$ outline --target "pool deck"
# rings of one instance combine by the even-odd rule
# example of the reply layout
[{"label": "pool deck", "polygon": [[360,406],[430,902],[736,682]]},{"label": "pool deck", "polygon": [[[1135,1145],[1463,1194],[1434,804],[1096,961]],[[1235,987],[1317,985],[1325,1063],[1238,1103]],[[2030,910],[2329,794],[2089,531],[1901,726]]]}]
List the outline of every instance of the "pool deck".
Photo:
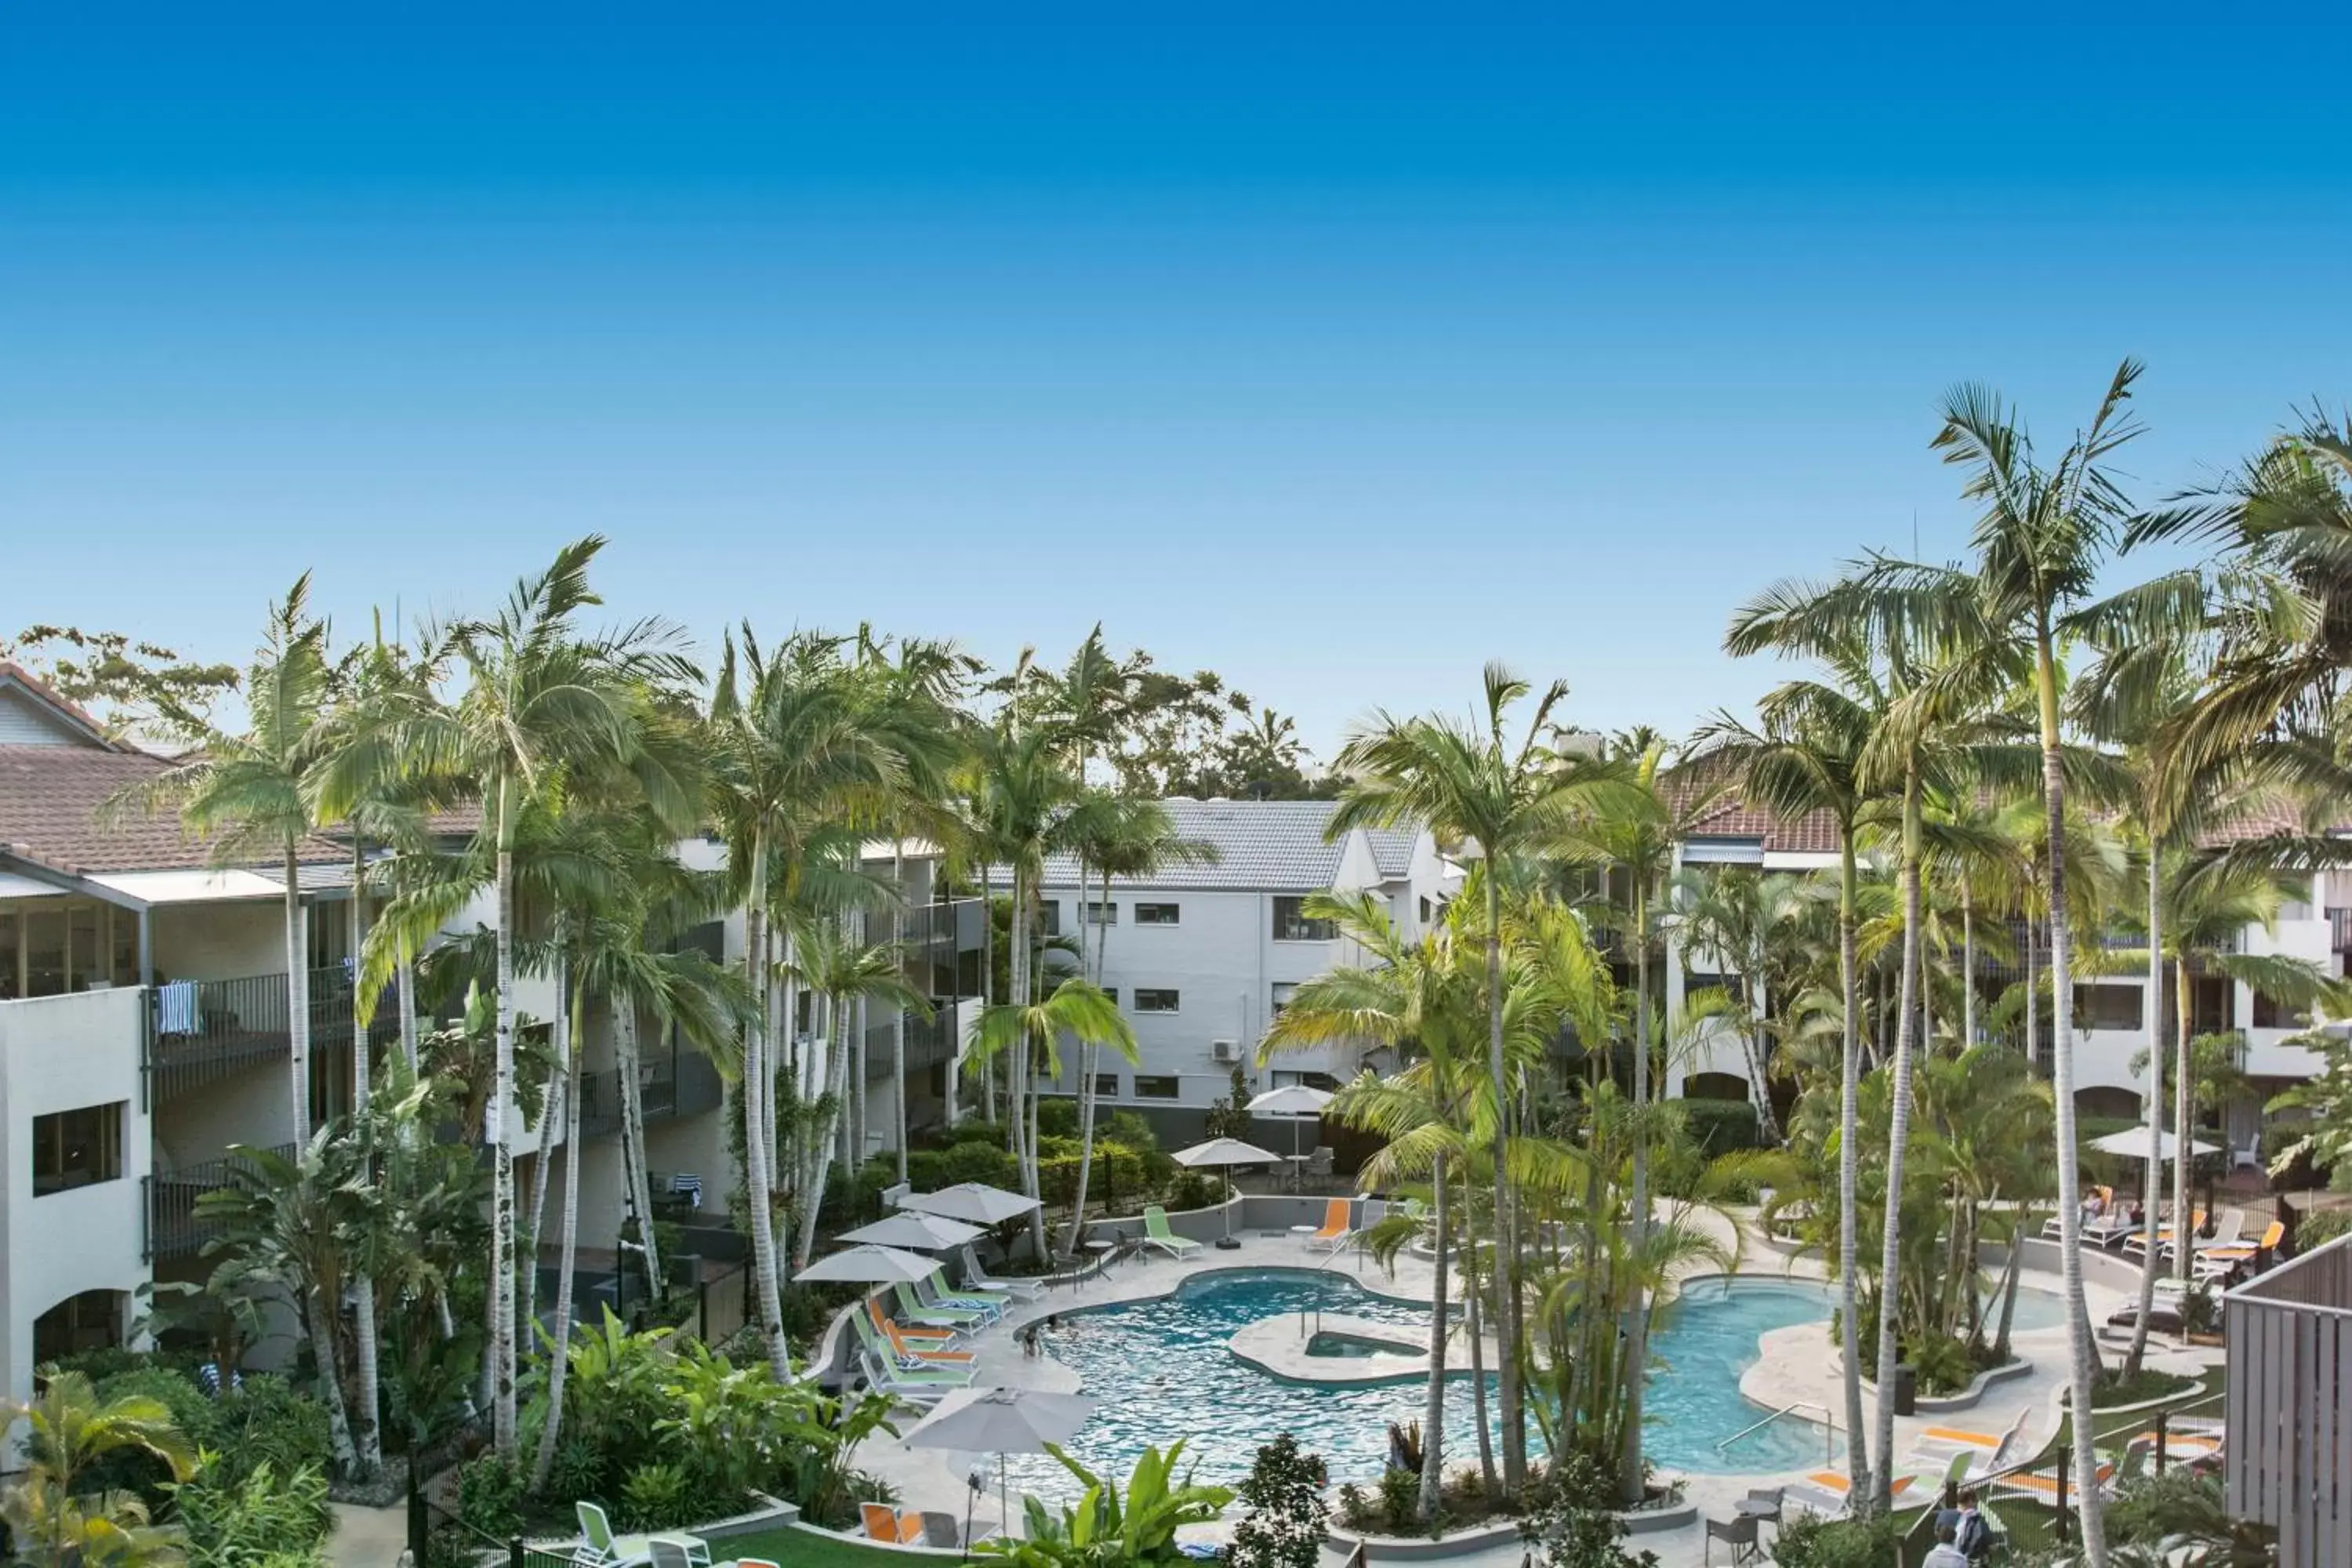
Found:
[{"label": "pool deck", "polygon": [[[1314,1268],[1327,1262],[1289,1234],[1244,1234],[1237,1250],[1208,1249],[1181,1261],[1152,1253],[1076,1287],[1047,1290],[1035,1302],[1021,1303],[968,1345],[977,1357],[974,1384],[1076,1392],[1079,1374],[1053,1357],[1049,1331],[1034,1356],[1024,1352],[1018,1331],[1056,1314],[1164,1296],[1192,1274],[1222,1269]],[[2032,1373],[1991,1385],[1973,1410],[1895,1419],[1896,1454],[1911,1452],[1923,1428],[1938,1424],[2000,1433],[2026,1411],[2025,1438],[2037,1447],[2056,1431],[2067,1370],[2063,1328],[2014,1333],[2017,1352],[2033,1363]],[[1800,1402],[1829,1407],[1843,1428],[1843,1382],[1835,1352],[1812,1323],[1766,1333],[1767,1352],[1741,1378],[1741,1393],[1759,1405],[1758,1415]],[[856,1463],[899,1488],[903,1506],[962,1512],[968,1495],[963,1478],[977,1467],[993,1477],[994,1457],[909,1447],[901,1440],[878,1436],[859,1448]],[[1353,1253],[1328,1264],[1380,1293],[1427,1302],[1433,1272],[1429,1260],[1402,1254],[1391,1269]],[[1805,1471],[1683,1476],[1686,1497],[1702,1518],[1731,1516],[1734,1502],[1749,1489],[1799,1480]],[[1743,1214],[1739,1268],[1744,1273],[1820,1281],[1825,1275],[1817,1259],[1786,1257],[1747,1230]],[[1702,1563],[1704,1529],[1696,1525],[1638,1538],[1636,1546],[1656,1552],[1663,1568]],[[2215,1352],[2173,1351],[2160,1340],[2150,1341],[2150,1365],[2193,1373],[2210,1364]],[[1512,1542],[1452,1560],[1483,1568],[1516,1568],[1523,1553],[1519,1542]],[[2094,1323],[2129,1301],[2123,1291],[2095,1279],[2085,1286]],[[997,1511],[992,1484],[980,1516],[993,1520]],[[897,1424],[908,1430],[919,1417],[903,1410]],[[1730,1228],[1703,1220],[1731,1242]],[[1866,1390],[1865,1416],[1875,1408]]]}]

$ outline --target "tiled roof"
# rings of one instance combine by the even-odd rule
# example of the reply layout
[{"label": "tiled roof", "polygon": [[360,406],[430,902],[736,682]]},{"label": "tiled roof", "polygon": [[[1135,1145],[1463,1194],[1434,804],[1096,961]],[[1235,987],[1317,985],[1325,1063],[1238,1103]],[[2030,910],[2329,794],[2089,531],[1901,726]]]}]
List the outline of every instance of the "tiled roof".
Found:
[{"label": "tiled roof", "polygon": [[[185,837],[171,813],[150,817],[134,812],[117,824],[101,821],[102,806],[119,791],[158,774],[171,765],[166,760],[142,752],[69,746],[0,746],[0,845],[58,869],[81,873],[199,868],[212,865],[206,844]],[[336,863],[348,856],[329,841],[316,840],[305,849],[304,861]]]},{"label": "tiled roof", "polygon": [[1699,838],[1733,838],[1761,841],[1766,853],[1835,853],[1840,847],[1835,815],[1825,810],[1811,811],[1791,819],[1751,808],[1735,798],[1719,803],[1693,823],[1690,837]]},{"label": "tiled roof", "polygon": [[[1220,854],[1213,863],[1171,865],[1146,879],[1114,878],[1114,888],[1318,891],[1330,889],[1339,872],[1342,845],[1324,841],[1324,830],[1337,806],[1329,801],[1271,802],[1169,799],[1162,802],[1179,836],[1213,845]],[[1377,868],[1383,878],[1404,875],[1417,835],[1408,830],[1384,830],[1369,835]],[[1076,863],[1071,856],[1048,857],[1044,872],[1044,885],[1069,887],[1076,880]]]}]

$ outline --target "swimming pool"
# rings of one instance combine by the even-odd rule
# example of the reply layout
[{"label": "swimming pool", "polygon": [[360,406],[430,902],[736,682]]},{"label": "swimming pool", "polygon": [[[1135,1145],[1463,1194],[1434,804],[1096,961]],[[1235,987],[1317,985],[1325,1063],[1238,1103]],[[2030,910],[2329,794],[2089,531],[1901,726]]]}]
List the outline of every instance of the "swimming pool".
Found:
[{"label": "swimming pool", "polygon": [[[1366,1387],[1328,1387],[1285,1382],[1234,1359],[1225,1342],[1240,1328],[1265,1318],[1322,1310],[1425,1333],[1429,1308],[1369,1291],[1348,1275],[1307,1270],[1217,1270],[1191,1276],[1172,1296],[1071,1313],[1044,1341],[1051,1355],[1074,1370],[1098,1407],[1067,1447],[1082,1464],[1123,1477],[1143,1447],[1185,1436],[1201,1481],[1232,1485],[1246,1473],[1257,1448],[1286,1430],[1325,1458],[1334,1480],[1372,1480],[1385,1463],[1387,1426],[1421,1418],[1427,1385],[1422,1378]],[[1654,1367],[1646,1400],[1645,1453],[1660,1467],[1709,1474],[1783,1471],[1822,1463],[1825,1450],[1822,1427],[1794,1419],[1773,1422],[1719,1453],[1716,1446],[1766,1414],[1738,1394],[1739,1374],[1757,1359],[1759,1335],[1772,1329],[1830,1318],[1834,1290],[1816,1281],[1748,1276],[1693,1283],[1651,1338]],[[1475,1462],[1472,1387],[1464,1374],[1450,1379],[1445,1399],[1448,1464]],[[1047,1498],[1075,1496],[1072,1479],[1046,1455],[1013,1458],[1013,1483]],[[2015,1325],[2021,1330],[2060,1322],[2057,1297],[2021,1289]]]}]

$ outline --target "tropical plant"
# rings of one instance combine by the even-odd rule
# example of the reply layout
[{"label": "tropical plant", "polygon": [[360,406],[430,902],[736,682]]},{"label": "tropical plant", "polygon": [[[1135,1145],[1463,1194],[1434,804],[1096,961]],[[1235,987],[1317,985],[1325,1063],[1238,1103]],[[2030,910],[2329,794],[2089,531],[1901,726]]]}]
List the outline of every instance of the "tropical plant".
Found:
[{"label": "tropical plant", "polygon": [[1077,1502],[1054,1513],[1034,1497],[1025,1500],[1025,1539],[992,1538],[974,1548],[982,1554],[1006,1558],[1024,1568],[1107,1568],[1177,1561],[1177,1530],[1216,1519],[1235,1495],[1227,1488],[1197,1484],[1176,1470],[1187,1443],[1180,1437],[1164,1451],[1149,1446],[1138,1459],[1124,1487],[1078,1463],[1056,1444],[1045,1448],[1085,1489]]},{"label": "tropical plant", "polygon": [[16,1557],[44,1568],[142,1568],[179,1563],[184,1556],[181,1532],[152,1523],[145,1502],[134,1492],[113,1489],[87,1492],[82,1479],[91,1468],[115,1454],[134,1451],[152,1456],[165,1466],[174,1480],[184,1481],[195,1469],[197,1456],[172,1420],[166,1405],[150,1396],[128,1395],[100,1403],[86,1375],[66,1371],[51,1377],[38,1400],[0,1405],[6,1426],[24,1422],[26,1468],[0,1497],[0,1518],[7,1522]]},{"label": "tropical plant", "polygon": [[1321,1494],[1328,1484],[1328,1471],[1320,1457],[1302,1451],[1295,1437],[1286,1431],[1258,1449],[1250,1472],[1236,1490],[1247,1511],[1235,1524],[1228,1559],[1235,1568],[1317,1568],[1325,1541],[1328,1510]]}]

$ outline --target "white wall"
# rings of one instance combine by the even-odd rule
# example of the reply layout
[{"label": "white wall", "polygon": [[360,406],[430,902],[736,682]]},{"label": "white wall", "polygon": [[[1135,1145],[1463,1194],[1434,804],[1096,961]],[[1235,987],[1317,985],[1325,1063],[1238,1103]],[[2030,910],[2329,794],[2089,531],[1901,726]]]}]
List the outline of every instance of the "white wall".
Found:
[{"label": "white wall", "polygon": [[269,899],[162,906],[151,911],[150,929],[153,963],[160,976],[171,979],[225,980],[287,973],[282,903]]},{"label": "white wall", "polygon": [[[89,1290],[132,1291],[149,1277],[142,1254],[143,1182],[150,1173],[150,1128],[141,1104],[139,1047],[148,999],[142,988],[126,988],[0,1004],[0,1160],[5,1160],[5,1194],[0,1196],[0,1257],[5,1257],[5,1302],[0,1302],[0,1364],[9,1398],[30,1396],[35,1319],[71,1296]],[[32,1187],[32,1125],[37,1116],[122,1101],[122,1174],[117,1179],[37,1197]]]}]

